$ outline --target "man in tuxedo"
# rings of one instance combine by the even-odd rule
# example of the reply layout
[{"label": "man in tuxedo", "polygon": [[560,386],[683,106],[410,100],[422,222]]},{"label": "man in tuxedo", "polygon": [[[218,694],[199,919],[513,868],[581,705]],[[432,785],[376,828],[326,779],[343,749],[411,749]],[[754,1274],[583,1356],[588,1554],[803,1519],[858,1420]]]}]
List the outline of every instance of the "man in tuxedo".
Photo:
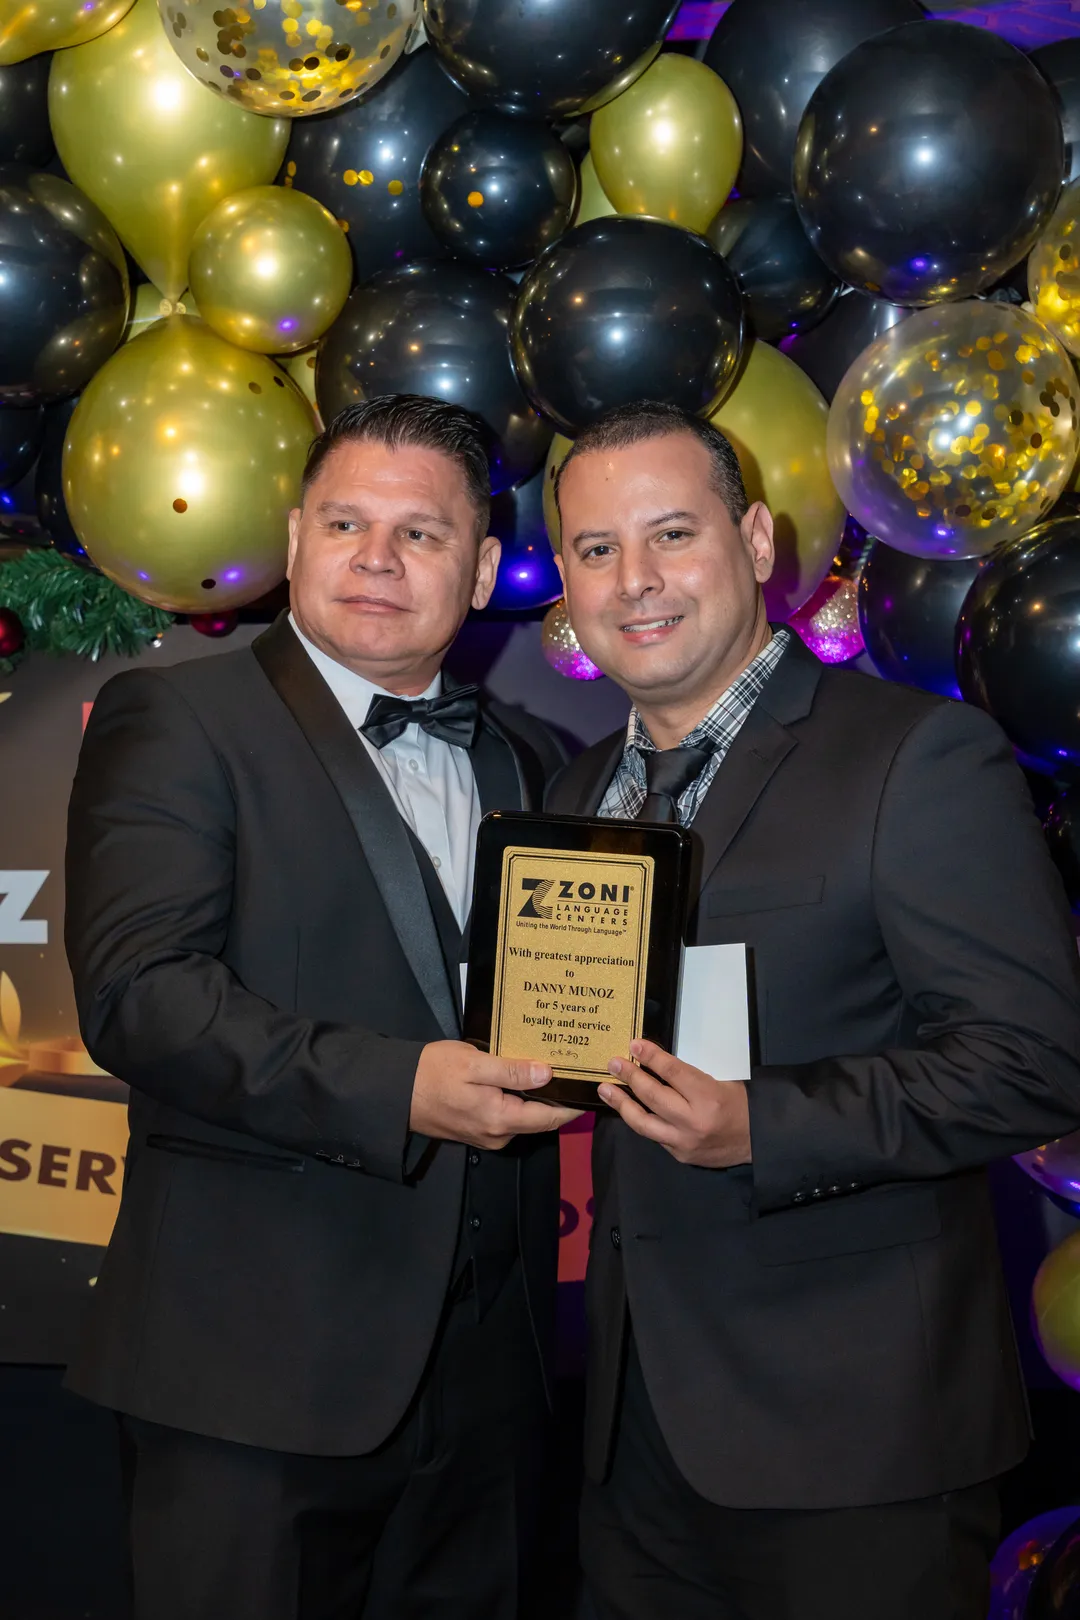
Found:
[{"label": "man in tuxedo", "polygon": [[691,904],[689,943],[748,943],[758,1052],[749,1084],[721,1083],[645,1042],[612,1068],[594,1144],[595,1214],[587,1288],[590,1346],[583,1557],[600,1620],[983,1620],[997,1515],[993,1479],[1023,1456],[1029,1435],[984,1166],[1076,1127],[1080,1116],[1080,984],[1067,911],[1021,776],[997,726],[980,711],[819,663],[790,630],[769,627],[761,589],[773,566],[772,520],[762,504],[749,505],[732,446],[709,425],[670,407],[643,405],[616,411],[579,435],[557,482],[568,612],[585,652],[632,697],[630,727],[588,749],[559,777],[548,803],[558,812],[678,821],[691,828],[701,865]]},{"label": "man in tuxedo", "polygon": [[555,1289],[558,1126],[571,1116],[527,1096],[551,1071],[482,1055],[459,1039],[459,965],[478,819],[487,809],[536,806],[564,754],[540,724],[443,677],[440,666],[470,607],[485,605],[496,577],[499,542],[486,534],[490,487],[480,424],[455,405],[391,395],[343,411],[311,448],[290,541],[291,612],[239,653],[119,675],[102,689],[88,725],[70,806],[66,934],[83,1036],[97,1062],[131,1085],[131,1141],[121,1208],[70,1387],[120,1412],[129,1494],[136,1620],[512,1620],[517,1612],[519,1530],[532,1504]]}]

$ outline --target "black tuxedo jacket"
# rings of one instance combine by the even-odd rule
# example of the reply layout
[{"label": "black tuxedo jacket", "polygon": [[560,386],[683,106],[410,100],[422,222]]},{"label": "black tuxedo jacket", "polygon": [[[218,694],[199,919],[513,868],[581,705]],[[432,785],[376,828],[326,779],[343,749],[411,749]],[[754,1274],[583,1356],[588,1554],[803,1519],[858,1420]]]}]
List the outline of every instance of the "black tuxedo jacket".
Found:
[{"label": "black tuxedo jacket", "polygon": [[[425,853],[410,836],[362,743],[283,617],[249,649],[157,671],[124,673],[102,688],[87,728],[70,805],[66,938],[84,1041],[97,1062],[131,1085],[131,1144],[116,1229],[97,1285],[87,1340],[68,1377],[71,1387],[112,1408],[185,1430],[280,1450],[330,1455],[367,1453],[391,1432],[417,1388],[443,1306],[459,1234],[467,1149],[422,1141],[407,1131],[414,1071],[423,1044],[459,1033],[457,966],[438,930],[431,902],[442,892]],[[523,1139],[499,1155],[472,1155],[471,1163],[508,1160],[533,1320],[544,1352],[553,1321],[557,1235],[557,1140]],[[483,808],[538,806],[546,780],[565,758],[547,731],[522,713],[488,701],[472,760]]]},{"label": "black tuxedo jacket", "polygon": [[[1080,1115],[1080,978],[1066,907],[1021,775],[997,726],[979,711],[821,664],[794,638],[723,763],[693,823],[702,869],[689,935],[691,943],[748,942],[752,953],[758,1056],[749,1087],[753,1164],[725,1172],[684,1166],[610,1116],[599,1121],[594,1144],[595,1216],[587,1291],[591,1347],[587,1466],[602,1476],[609,1446],[626,1295],[651,1402],[680,1471],[705,1498],[739,1508],[819,1508],[879,1503],[937,1493],[989,1478],[1013,1464],[1027,1448],[1027,1423],[984,1165],[1076,1128]],[[622,732],[587,750],[557,779],[548,803],[559,812],[595,814],[622,752]]]}]

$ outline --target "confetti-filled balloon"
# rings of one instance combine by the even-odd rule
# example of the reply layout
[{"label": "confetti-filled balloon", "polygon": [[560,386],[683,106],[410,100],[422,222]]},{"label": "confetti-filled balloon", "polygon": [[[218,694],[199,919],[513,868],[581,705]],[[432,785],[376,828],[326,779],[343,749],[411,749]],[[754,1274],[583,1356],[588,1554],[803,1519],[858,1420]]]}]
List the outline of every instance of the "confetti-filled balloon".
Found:
[{"label": "confetti-filled balloon", "polygon": [[421,196],[426,219],[441,243],[456,255],[495,269],[519,267],[529,263],[568,228],[577,202],[577,173],[572,154],[545,124],[480,108],[459,118],[434,144],[425,163],[421,180]]},{"label": "confetti-filled balloon", "polygon": [[15,64],[44,52],[76,46],[95,39],[115,26],[130,8],[133,0],[36,0],[36,3],[8,4],[0,12],[0,64]]},{"label": "confetti-filled balloon", "polygon": [[570,623],[564,599],[560,599],[551,607],[543,620],[541,638],[542,655],[557,673],[569,679],[590,681],[602,678],[603,672],[585,654]]},{"label": "confetti-filled balloon", "polygon": [[593,115],[590,127],[590,150],[601,187],[620,213],[646,215],[666,220],[696,231],[704,231],[729,195],[741,162],[743,143],[741,116],[733,95],[718,74],[692,58],[674,53],[660,55],[632,86]]},{"label": "confetti-filled balloon", "polygon": [[733,390],[709,418],[730,440],[738,456],[750,500],[763,500],[773,514],[775,559],[773,575],[763,588],[770,617],[785,620],[811,598],[828,573],[844,528],[846,513],[830,477],[826,453],[828,407],[816,388],[790,359],[765,343],[754,342]]},{"label": "confetti-filled balloon", "polygon": [[933,557],[979,556],[1030,528],[1052,505],[1067,483],[1080,443],[1077,380],[1067,353],[1043,324],[1020,308],[989,301],[969,301],[922,310],[870,346],[849,369],[834,399],[829,422],[828,451],[834,482],[849,511],[872,533],[902,550]]},{"label": "confetti-filled balloon", "polygon": [[194,231],[215,203],[236,190],[272,181],[279,168],[289,136],[286,121],[256,117],[222,95],[213,96],[187,72],[168,45],[154,0],[140,0],[122,21],[101,38],[54,56],[49,87],[50,118],[58,152],[69,175],[101,209],[152,284],[174,302],[186,287],[188,258]]},{"label": "confetti-filled balloon", "polygon": [[419,19],[419,0],[373,0],[268,0],[249,6],[216,7],[215,0],[157,0],[166,35],[182,62],[198,80],[250,110],[272,116],[304,117],[334,109],[370,89],[392,68],[413,36]]},{"label": "confetti-filled balloon", "polygon": [[119,350],[85,389],[68,431],[63,464],[64,493],[72,524],[97,566],[120,586],[150,604],[175,612],[219,613],[257,599],[285,577],[288,514],[298,497],[300,476],[314,428],[311,411],[296,386],[269,360],[226,343],[200,320],[174,315]]},{"label": "confetti-filled balloon", "polygon": [[790,617],[789,623],[809,649],[825,664],[845,663],[856,657],[864,650],[857,609],[857,586],[854,580],[831,572],[806,603]]},{"label": "confetti-filled balloon", "polygon": [[278,186],[264,186],[233,193],[209,213],[194,235],[189,265],[189,280],[201,317],[221,336],[243,348],[263,353],[291,353],[311,346],[336,319],[348,295],[352,277],[352,256],[337,221],[322,204],[301,192]]},{"label": "confetti-filled balloon", "polygon": [[1080,1391],[1080,1231],[1072,1235],[1046,1257],[1037,1273],[1032,1290],[1032,1321],[1040,1348],[1049,1365],[1065,1383]]},{"label": "confetti-filled balloon", "polygon": [[1080,354],[1080,181],[1075,181],[1064,191],[1054,213],[1028,258],[1028,281],[1030,297],[1036,313],[1072,354]]}]

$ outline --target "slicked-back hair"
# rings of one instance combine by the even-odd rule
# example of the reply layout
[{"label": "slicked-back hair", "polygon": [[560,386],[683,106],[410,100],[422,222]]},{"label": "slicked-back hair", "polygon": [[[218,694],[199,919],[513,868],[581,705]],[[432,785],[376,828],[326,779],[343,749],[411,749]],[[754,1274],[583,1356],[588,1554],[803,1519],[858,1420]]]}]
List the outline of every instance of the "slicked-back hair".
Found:
[{"label": "slicked-back hair", "polygon": [[373,442],[392,450],[407,446],[436,450],[448,456],[458,466],[464,478],[467,494],[477,513],[477,539],[485,536],[491,509],[490,471],[486,445],[487,432],[483,421],[461,406],[426,396],[400,393],[384,395],[342,408],[310,446],[302,477],[301,498],[305,497],[328,456],[343,442]]},{"label": "slicked-back hair", "polygon": [[691,434],[704,446],[711,460],[713,487],[724,503],[734,523],[738,524],[748,510],[749,503],[738,458],[729,440],[713,425],[676,405],[652,401],[642,401],[611,409],[580,432],[556,473],[554,491],[557,506],[562,480],[573,461],[586,454],[624,448],[659,437],[681,433]]}]

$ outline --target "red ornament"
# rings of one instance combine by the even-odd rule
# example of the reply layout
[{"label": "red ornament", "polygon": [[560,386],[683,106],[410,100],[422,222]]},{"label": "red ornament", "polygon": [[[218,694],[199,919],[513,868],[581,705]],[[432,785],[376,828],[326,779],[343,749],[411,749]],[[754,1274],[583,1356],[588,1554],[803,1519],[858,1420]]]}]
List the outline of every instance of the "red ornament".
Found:
[{"label": "red ornament", "polygon": [[203,635],[213,638],[219,638],[231,634],[238,624],[238,614],[234,611],[224,611],[217,613],[191,615],[189,619],[190,626]]},{"label": "red ornament", "polygon": [[5,607],[0,607],[0,658],[11,658],[22,650],[25,639],[25,632],[21,621],[14,611]]}]

